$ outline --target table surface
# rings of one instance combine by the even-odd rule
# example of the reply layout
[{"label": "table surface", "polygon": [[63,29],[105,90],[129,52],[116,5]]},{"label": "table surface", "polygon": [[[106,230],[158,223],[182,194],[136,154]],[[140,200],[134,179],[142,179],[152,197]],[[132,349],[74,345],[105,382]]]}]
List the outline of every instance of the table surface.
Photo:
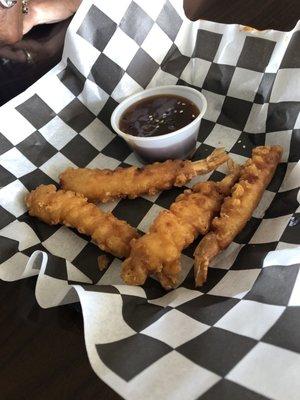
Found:
[{"label": "table surface", "polygon": [[[0,281],[0,313],[1,317],[0,340],[0,383],[2,400],[36,400],[100,399],[115,400],[121,398],[95,375],[90,366],[85,349],[82,316],[79,304],[65,306],[44,310],[39,307],[34,296],[36,277],[10,283]],[[69,20],[53,26],[40,27],[31,32],[24,40],[34,51],[36,58],[35,63],[31,65],[0,59],[0,105],[25,89],[59,61],[62,51],[64,36]],[[256,0],[241,1],[237,0],[210,1],[211,6],[200,17],[228,23],[240,23],[253,26],[259,29],[274,28],[281,30],[290,30],[300,18],[300,0],[264,0],[263,4]],[[194,19],[200,16],[199,5],[203,0],[186,0],[187,14]],[[51,53],[43,51],[46,43]],[[235,7],[235,3],[239,2],[239,7]],[[261,7],[254,7],[259,3]]]}]

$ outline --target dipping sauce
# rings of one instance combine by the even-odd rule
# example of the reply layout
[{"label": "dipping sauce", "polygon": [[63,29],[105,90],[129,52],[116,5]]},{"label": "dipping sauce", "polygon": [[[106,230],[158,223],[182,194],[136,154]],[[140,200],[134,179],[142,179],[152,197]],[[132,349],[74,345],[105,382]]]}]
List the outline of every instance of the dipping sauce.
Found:
[{"label": "dipping sauce", "polygon": [[123,114],[120,119],[119,125],[119,129],[128,134],[135,136],[144,137],[161,136],[178,130],[184,127],[190,123],[199,115],[200,111],[194,103],[184,97],[166,94],[167,95],[155,95],[142,100],[130,106]]}]

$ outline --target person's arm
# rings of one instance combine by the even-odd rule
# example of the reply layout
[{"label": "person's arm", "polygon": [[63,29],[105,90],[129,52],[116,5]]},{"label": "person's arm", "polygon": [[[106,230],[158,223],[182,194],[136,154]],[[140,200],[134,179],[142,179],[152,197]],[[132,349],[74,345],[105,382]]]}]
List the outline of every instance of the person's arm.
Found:
[{"label": "person's arm", "polygon": [[76,12],[82,0],[30,0],[29,7],[29,13],[24,16],[23,27],[23,34],[26,34],[32,27],[37,25],[44,24],[54,23],[68,18]]},{"label": "person's arm", "polygon": [[23,15],[21,10],[22,4],[20,0],[16,5],[8,9],[0,8],[0,46],[6,44],[11,44],[15,43],[21,39],[23,35]]},{"label": "person's arm", "polygon": [[14,44],[21,40],[23,35],[30,31],[35,25],[54,23],[66,19],[75,13],[81,2],[81,0],[30,0],[28,4],[29,10],[28,14],[22,14],[22,1],[18,0],[16,5],[9,9],[0,8],[0,46],[10,44]]},{"label": "person's arm", "polygon": [[278,0],[226,0],[184,0],[184,9],[188,18],[194,21],[200,19],[227,24],[237,24],[250,26],[259,30],[269,29],[286,30],[292,29],[298,20],[300,13],[300,4],[299,0],[290,0],[286,1]]}]

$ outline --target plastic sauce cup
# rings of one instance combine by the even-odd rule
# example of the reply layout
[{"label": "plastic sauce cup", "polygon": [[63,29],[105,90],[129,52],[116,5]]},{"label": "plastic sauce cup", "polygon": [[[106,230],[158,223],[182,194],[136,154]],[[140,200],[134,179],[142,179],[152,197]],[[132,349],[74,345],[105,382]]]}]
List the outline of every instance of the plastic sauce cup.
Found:
[{"label": "plastic sauce cup", "polygon": [[[122,101],[115,109],[111,117],[111,123],[112,127],[117,134],[124,139],[140,160],[144,163],[151,163],[157,161],[164,161],[168,159],[187,159],[192,157],[196,149],[196,144],[201,120],[207,108],[207,102],[202,93],[195,89],[189,87],[177,85],[169,85],[149,89],[133,95]],[[164,135],[148,137],[139,137],[128,134],[120,130],[119,125],[120,120],[124,112],[133,104],[149,97],[159,95],[165,95],[165,94],[181,96],[193,102],[198,108],[200,112],[198,116],[191,122],[187,125],[180,129]]]}]

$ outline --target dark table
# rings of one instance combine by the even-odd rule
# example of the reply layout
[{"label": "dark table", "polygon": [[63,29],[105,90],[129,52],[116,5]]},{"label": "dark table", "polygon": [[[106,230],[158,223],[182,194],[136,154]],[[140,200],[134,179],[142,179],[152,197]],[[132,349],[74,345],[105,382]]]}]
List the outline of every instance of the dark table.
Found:
[{"label": "dark table", "polygon": [[[65,306],[44,310],[37,305],[34,294],[36,277],[12,283],[0,282],[0,389],[0,400],[63,400],[100,399],[115,400],[120,398],[117,394],[103,383],[92,371],[87,357],[84,341],[82,317],[79,304]],[[253,26],[259,29],[274,28],[281,30],[291,30],[300,17],[300,0],[267,0],[263,2],[256,0],[222,0],[210,0],[208,8],[206,0],[186,0],[186,9],[188,16],[194,19],[199,17],[229,23],[239,23]],[[69,21],[65,21],[54,26],[37,28],[25,38],[25,45],[30,46],[36,58],[33,64],[6,61],[0,58],[0,105],[24,90],[60,60],[64,37]]]}]

